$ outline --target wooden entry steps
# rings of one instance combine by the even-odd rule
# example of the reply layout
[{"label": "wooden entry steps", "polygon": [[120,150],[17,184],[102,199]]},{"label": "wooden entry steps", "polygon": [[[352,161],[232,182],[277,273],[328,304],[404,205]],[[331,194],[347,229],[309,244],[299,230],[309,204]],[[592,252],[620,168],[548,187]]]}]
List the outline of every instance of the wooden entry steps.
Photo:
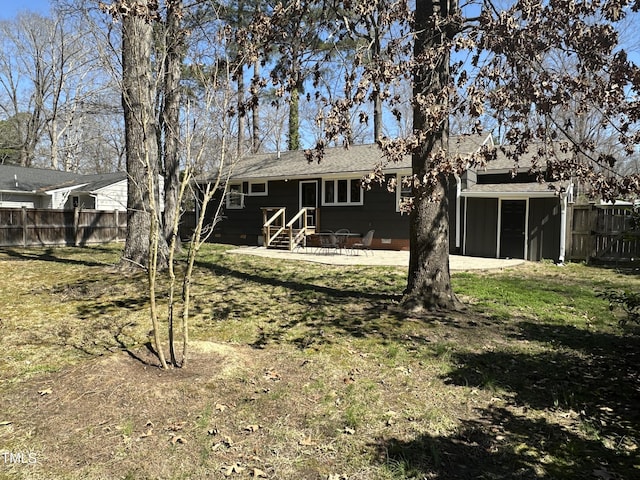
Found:
[{"label": "wooden entry steps", "polygon": [[[286,222],[286,208],[268,207],[262,208],[263,214],[263,223],[264,245],[268,248],[274,248],[283,249],[291,251],[298,247],[306,243],[306,237],[311,234],[315,233],[315,225],[309,225],[309,208],[303,208],[297,212],[292,219]],[[301,228],[293,228],[297,224],[302,224]],[[270,217],[269,212],[274,212]]]}]

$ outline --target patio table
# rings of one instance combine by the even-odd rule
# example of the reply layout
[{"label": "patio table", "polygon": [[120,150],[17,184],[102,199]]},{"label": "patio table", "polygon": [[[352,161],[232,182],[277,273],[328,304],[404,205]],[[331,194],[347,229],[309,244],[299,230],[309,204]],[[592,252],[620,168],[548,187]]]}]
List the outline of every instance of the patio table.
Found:
[{"label": "patio table", "polygon": [[346,252],[347,246],[347,241],[349,237],[361,237],[361,234],[357,233],[343,232],[338,233],[336,232],[318,232],[309,236],[312,238],[317,238],[319,242],[318,251],[327,250],[334,250],[341,255],[343,248]]}]

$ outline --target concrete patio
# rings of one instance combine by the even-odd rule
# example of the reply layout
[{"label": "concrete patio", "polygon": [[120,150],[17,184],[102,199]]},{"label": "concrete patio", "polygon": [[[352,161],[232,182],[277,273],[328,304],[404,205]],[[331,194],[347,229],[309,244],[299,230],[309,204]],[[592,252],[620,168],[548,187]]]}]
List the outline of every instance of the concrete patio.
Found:
[{"label": "concrete patio", "polygon": [[[409,251],[404,251],[377,250],[365,252],[360,252],[356,255],[318,252],[315,248],[304,248],[291,252],[286,250],[268,249],[261,247],[241,247],[227,252],[231,254],[252,255],[272,258],[304,261],[334,265],[361,265],[384,266],[394,266],[401,267],[408,266],[409,260]],[[513,267],[526,263],[521,259],[500,259],[450,255],[450,269],[454,271],[475,270],[489,270]]]}]

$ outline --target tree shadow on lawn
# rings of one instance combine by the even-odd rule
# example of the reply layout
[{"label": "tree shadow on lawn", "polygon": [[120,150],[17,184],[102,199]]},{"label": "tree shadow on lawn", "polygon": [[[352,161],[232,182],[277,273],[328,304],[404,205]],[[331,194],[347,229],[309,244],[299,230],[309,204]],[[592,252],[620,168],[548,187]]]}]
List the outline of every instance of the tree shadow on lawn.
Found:
[{"label": "tree shadow on lawn", "polygon": [[[610,465],[606,468],[628,479],[638,474],[639,462],[635,457],[640,439],[640,346],[638,338],[583,330],[568,325],[564,326],[521,322],[518,338],[542,347],[534,352],[526,352],[512,350],[472,352],[460,352],[452,354],[452,362],[460,366],[445,377],[447,383],[460,386],[470,386],[511,395],[516,406],[573,419],[570,423],[573,431],[582,431],[583,435],[573,437],[572,441],[580,456],[573,459],[574,465],[566,465],[567,478],[589,477],[597,464]],[[561,457],[557,452],[562,446],[551,443],[550,456]],[[568,435],[560,425],[551,426],[560,435]]]},{"label": "tree shadow on lawn", "polygon": [[402,478],[421,478],[469,480],[474,479],[537,479],[542,478],[565,479],[606,479],[633,478],[615,476],[614,471],[622,470],[626,473],[632,472],[632,460],[630,456],[620,457],[605,449],[599,441],[585,439],[560,425],[548,422],[545,418],[532,419],[505,409],[496,407],[477,411],[478,420],[463,420],[457,433],[450,436],[434,436],[423,434],[412,440],[402,440],[395,438],[380,439],[373,447],[377,453],[378,462],[386,465],[389,470],[402,473]]},{"label": "tree shadow on lawn", "polygon": [[[95,246],[85,247],[79,246],[77,247],[70,247],[44,248],[34,247],[31,251],[27,248],[22,249],[0,248],[0,254],[3,254],[13,260],[32,261],[41,261],[59,263],[71,265],[78,265],[90,267],[104,267],[113,266],[113,263],[95,261],[95,252],[106,253],[113,253],[113,249],[106,247]],[[73,256],[67,256],[61,255],[63,249],[73,249],[74,253]],[[86,254],[88,258],[77,259],[82,254]]]},{"label": "tree shadow on lawn", "polygon": [[[327,343],[329,337],[324,335],[324,330],[332,329],[337,332],[356,337],[375,335],[385,338],[391,338],[392,332],[388,329],[382,329],[377,321],[383,314],[386,316],[385,325],[389,325],[389,318],[399,325],[404,318],[403,314],[391,308],[401,300],[403,295],[373,291],[363,286],[360,290],[355,286],[346,287],[321,285],[307,281],[289,280],[280,276],[278,272],[271,272],[267,270],[255,270],[251,273],[218,264],[198,263],[201,267],[209,269],[219,275],[237,279],[241,282],[251,282],[261,286],[280,287],[294,297],[288,301],[308,306],[304,310],[291,315],[287,312],[276,318],[266,318],[265,323],[270,327],[261,331],[257,340],[251,345],[257,348],[263,348],[269,343],[282,341],[285,333],[296,327],[307,327],[308,333],[292,341],[302,349],[314,344]],[[239,312],[249,299],[239,297],[221,307],[213,307],[212,318],[224,321],[233,312]],[[355,303],[364,306],[357,312],[351,312],[346,308]]]},{"label": "tree shadow on lawn", "polygon": [[401,298],[401,295],[360,290],[347,289],[338,287],[331,287],[292,280],[281,279],[278,271],[270,275],[265,271],[259,274],[257,269],[250,273],[222,265],[208,262],[198,262],[198,266],[208,269],[216,274],[231,277],[244,281],[248,281],[264,285],[287,288],[285,289],[298,292],[314,291],[337,299],[344,298],[357,298],[371,300],[389,300]]}]

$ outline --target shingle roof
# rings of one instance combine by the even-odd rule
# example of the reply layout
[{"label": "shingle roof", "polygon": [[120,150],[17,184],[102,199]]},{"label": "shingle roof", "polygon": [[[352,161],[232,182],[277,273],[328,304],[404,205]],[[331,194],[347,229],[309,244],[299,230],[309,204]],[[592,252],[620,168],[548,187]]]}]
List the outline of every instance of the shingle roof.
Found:
[{"label": "shingle roof", "polygon": [[51,189],[61,187],[67,185],[73,185],[79,175],[68,172],[63,172],[47,169],[22,167],[10,165],[0,165],[0,190],[21,191],[27,192],[36,191],[43,189]]},{"label": "shingle roof", "polygon": [[[514,159],[507,156],[503,149],[508,151],[514,148],[510,146],[496,147],[496,159],[487,162],[486,170],[491,170],[493,174],[497,171],[508,171],[513,169],[516,165]],[[517,166],[520,171],[526,171],[531,168],[534,157],[542,157],[544,156],[537,151],[536,145],[531,145],[528,151],[519,156]],[[559,158],[570,157],[571,153],[563,153],[559,151],[554,151],[555,155]],[[544,169],[546,166],[545,161],[538,159],[538,166]]]},{"label": "shingle roof", "polygon": [[[234,165],[231,179],[238,180],[278,178],[305,178],[336,174],[351,174],[362,175],[372,171],[374,167],[382,161],[382,155],[377,145],[373,144],[366,145],[356,145],[345,148],[341,147],[326,149],[324,157],[320,162],[308,162],[303,151],[290,151],[278,153],[257,154],[243,158]],[[450,138],[450,151],[464,154],[476,152],[488,136],[463,135]],[[406,156],[402,162],[389,166],[388,169],[411,169],[411,156]]]},{"label": "shingle roof", "polygon": [[110,185],[127,179],[127,174],[124,172],[115,172],[115,173],[84,175],[80,178],[82,183],[87,182],[87,185],[83,186],[81,190],[90,192],[94,192]]},{"label": "shingle roof", "polygon": [[9,191],[32,192],[50,190],[81,185],[85,185],[82,189],[86,191],[93,191],[126,178],[126,174],[122,172],[106,174],[85,175],[48,169],[38,168],[30,168],[11,165],[0,165],[0,190]]},{"label": "shingle roof", "polygon": [[463,195],[465,192],[474,194],[477,193],[545,193],[553,194],[553,190],[549,187],[553,185],[560,186],[560,183],[547,183],[529,182],[525,183],[522,182],[518,183],[481,184],[476,184],[463,190]]}]

